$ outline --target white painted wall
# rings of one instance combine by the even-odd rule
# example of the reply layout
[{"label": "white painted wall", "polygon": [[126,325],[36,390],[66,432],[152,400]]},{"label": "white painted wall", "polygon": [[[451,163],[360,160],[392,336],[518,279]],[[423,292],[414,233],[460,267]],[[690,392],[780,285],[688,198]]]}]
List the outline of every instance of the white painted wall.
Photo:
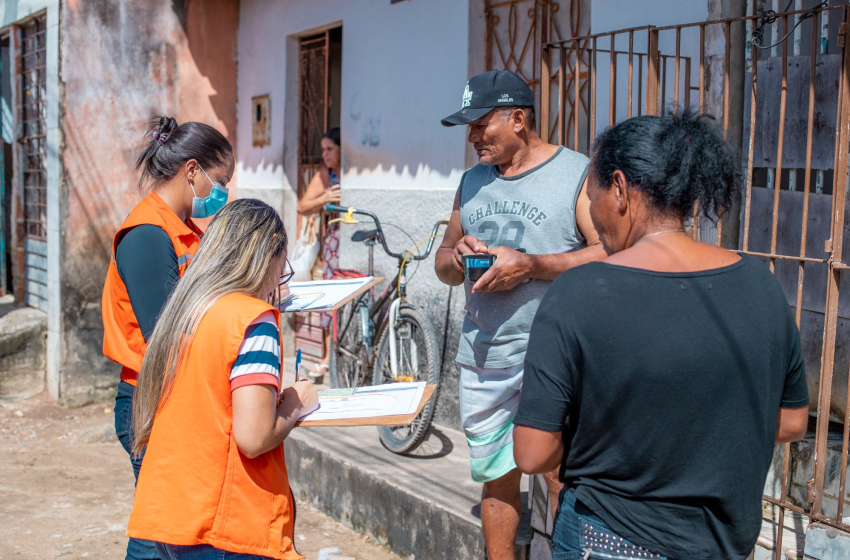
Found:
[{"label": "white painted wall", "polygon": [[[343,143],[343,189],[455,189],[464,168],[464,130],[442,128],[439,119],[459,108],[463,87],[467,79],[469,11],[467,0],[414,0],[393,5],[387,0],[287,0],[242,0],[240,16],[238,85],[239,89],[237,141],[239,193],[255,195],[264,190],[286,190],[284,213],[291,214],[296,173],[293,169],[298,140],[294,123],[297,113],[297,37],[342,23],[343,39],[341,130]],[[267,93],[271,95],[272,117],[272,145],[260,149],[251,146],[250,97]]]}]

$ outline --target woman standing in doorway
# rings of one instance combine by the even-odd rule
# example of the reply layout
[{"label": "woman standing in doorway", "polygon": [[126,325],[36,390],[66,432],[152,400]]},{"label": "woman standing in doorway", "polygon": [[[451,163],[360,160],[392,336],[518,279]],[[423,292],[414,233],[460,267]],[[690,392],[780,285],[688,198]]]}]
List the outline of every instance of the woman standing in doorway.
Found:
[{"label": "woman standing in doorway", "polygon": [[[324,166],[311,180],[305,193],[298,204],[298,210],[301,215],[307,217],[321,212],[326,204],[340,204],[340,179],[341,149],[339,128],[331,128],[320,141]],[[325,223],[325,233],[322,245],[323,279],[333,279],[335,270],[339,267],[339,223]],[[323,375],[329,368],[330,327],[333,313],[323,311],[320,315],[323,332],[323,357],[320,363],[313,368],[312,375],[317,376]]]},{"label": "woman standing in doorway", "polygon": [[[144,452],[132,455],[132,401],[148,340],[167,299],[197,250],[201,233],[191,218],[209,218],[226,204],[228,193],[226,186],[235,170],[232,146],[222,134],[206,124],[190,122],[179,125],[172,117],[160,117],[151,121],[149,128],[150,140],[137,160],[135,169],[140,172],[139,189],[151,188],[151,192],[134,208],[115,234],[112,246],[112,256],[103,292],[102,309],[104,328],[103,354],[122,366],[115,408],[115,427],[117,437],[130,456],[134,474],[138,478]],[[126,558],[130,560],[159,558],[153,543],[130,538]]]}]

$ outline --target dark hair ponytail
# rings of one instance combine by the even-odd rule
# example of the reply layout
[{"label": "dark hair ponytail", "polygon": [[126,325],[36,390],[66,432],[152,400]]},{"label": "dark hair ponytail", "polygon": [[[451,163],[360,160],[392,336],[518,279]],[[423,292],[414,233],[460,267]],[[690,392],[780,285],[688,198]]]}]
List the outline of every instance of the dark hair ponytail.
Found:
[{"label": "dark hair ponytail", "polygon": [[328,139],[335,143],[337,146],[341,147],[341,136],[339,127],[335,127],[330,129],[323,135],[322,139]]},{"label": "dark hair ponytail", "polygon": [[148,124],[146,136],[150,135],[150,141],[136,160],[135,171],[141,170],[139,185],[140,189],[147,183],[155,185],[173,178],[188,160],[195,159],[204,170],[228,163],[233,160],[233,149],[227,139],[216,129],[203,123],[189,122],[178,125],[174,118],[166,116],[154,117]]},{"label": "dark hair ponytail", "polygon": [[591,172],[600,185],[612,185],[615,170],[622,171],[628,183],[646,193],[653,205],[663,212],[685,217],[692,214],[695,202],[699,201],[701,213],[713,220],[720,216],[740,196],[741,186],[740,158],[736,157],[730,145],[723,139],[717,127],[708,121],[715,120],[713,116],[686,111],[681,115],[635,117],[611,127],[598,136],[592,150]]}]

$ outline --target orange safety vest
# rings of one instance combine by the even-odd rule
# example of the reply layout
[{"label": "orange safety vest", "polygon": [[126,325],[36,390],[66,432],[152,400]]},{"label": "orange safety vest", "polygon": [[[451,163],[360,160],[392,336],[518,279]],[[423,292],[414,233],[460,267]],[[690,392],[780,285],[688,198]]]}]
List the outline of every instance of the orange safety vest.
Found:
[{"label": "orange safety vest", "polygon": [[239,451],[233,436],[232,398],[230,374],[248,326],[263,313],[272,310],[279,322],[279,312],[264,301],[243,294],[231,293],[218,300],[205,314],[199,323],[176,373],[170,394],[156,415],[137,486],[126,536],[183,546],[205,544],[231,552],[257,555],[286,560],[303,559],[295,550],[293,542],[295,514],[282,445],[254,459],[248,458]]},{"label": "orange safety vest", "polygon": [[102,296],[102,315],[104,328],[103,351],[105,356],[123,366],[121,379],[135,386],[143,360],[146,344],[130,301],[126,287],[117,269],[116,254],[118,243],[123,233],[136,226],[148,224],[158,226],[167,233],[173,244],[179,265],[178,272],[181,277],[199,245],[201,233],[189,219],[187,226],[175,213],[154,191],[137,204],[115,234],[112,245],[112,255]]}]

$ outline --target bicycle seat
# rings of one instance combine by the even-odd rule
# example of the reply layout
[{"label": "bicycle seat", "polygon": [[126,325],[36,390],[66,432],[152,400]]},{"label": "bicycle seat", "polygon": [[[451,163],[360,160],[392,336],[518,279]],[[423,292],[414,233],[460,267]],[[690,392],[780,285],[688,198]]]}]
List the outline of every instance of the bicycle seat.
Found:
[{"label": "bicycle seat", "polygon": [[362,242],[377,241],[379,238],[378,230],[361,230],[354,233],[351,238],[351,241],[356,242]]}]

